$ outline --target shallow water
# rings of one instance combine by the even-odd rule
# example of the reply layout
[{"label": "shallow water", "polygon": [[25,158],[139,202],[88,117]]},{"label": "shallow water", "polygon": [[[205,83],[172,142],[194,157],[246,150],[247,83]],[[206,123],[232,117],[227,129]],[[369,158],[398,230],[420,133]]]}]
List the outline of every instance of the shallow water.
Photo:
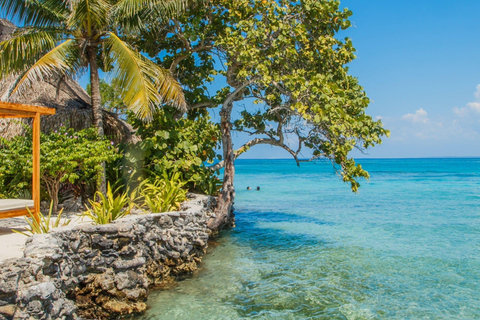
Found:
[{"label": "shallow water", "polygon": [[[363,182],[359,194],[354,194],[337,177],[328,163],[305,163],[298,169],[292,160],[237,160],[236,228],[224,234],[219,244],[204,257],[201,271],[192,278],[182,281],[173,290],[153,292],[149,299],[150,309],[142,319],[414,319],[480,319],[480,159],[384,159],[359,161],[371,174],[371,180]],[[254,189],[259,184],[262,191],[246,191],[247,185]]]}]

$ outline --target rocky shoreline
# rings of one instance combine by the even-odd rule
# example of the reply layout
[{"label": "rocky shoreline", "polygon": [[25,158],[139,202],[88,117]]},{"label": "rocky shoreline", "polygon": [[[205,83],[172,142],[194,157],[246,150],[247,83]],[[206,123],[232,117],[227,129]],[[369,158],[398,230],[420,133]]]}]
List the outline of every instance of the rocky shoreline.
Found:
[{"label": "rocky shoreline", "polygon": [[129,216],[107,225],[86,225],[68,226],[55,229],[50,234],[35,235],[27,240],[23,258],[5,260],[0,265],[0,320],[53,319],[112,319],[145,311],[149,289],[194,272],[198,267],[208,245],[209,236],[218,230],[208,230],[207,222],[214,215],[215,197],[197,195],[183,206],[181,211],[165,213]]}]

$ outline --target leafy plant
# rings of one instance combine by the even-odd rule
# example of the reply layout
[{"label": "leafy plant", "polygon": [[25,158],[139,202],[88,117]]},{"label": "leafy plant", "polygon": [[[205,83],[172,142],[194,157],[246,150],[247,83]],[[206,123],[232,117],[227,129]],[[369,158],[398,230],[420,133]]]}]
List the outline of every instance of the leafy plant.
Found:
[{"label": "leafy plant", "polygon": [[216,182],[215,172],[207,167],[205,163],[212,163],[216,160],[221,160],[221,156],[215,153],[221,139],[219,126],[213,123],[207,114],[190,114],[176,122],[175,115],[176,109],[166,107],[155,114],[152,122],[146,123],[134,118],[130,117],[132,124],[137,130],[137,134],[141,137],[142,141],[126,151],[126,164],[132,168],[144,169],[137,172],[147,179],[154,180],[156,175],[161,175],[165,170],[169,176],[179,172],[186,183],[186,188],[193,191],[208,193],[213,189],[205,185],[205,181]]},{"label": "leafy plant", "polygon": [[[102,169],[102,163],[113,161],[119,157],[115,148],[110,141],[98,136],[95,129],[91,128],[78,131],[61,126],[58,130],[47,134],[41,134],[41,156],[44,160],[40,162],[41,168],[41,179],[44,184],[53,203],[53,210],[56,211],[58,203],[58,195],[61,184],[65,182],[75,183],[80,180],[97,180]],[[26,135],[16,137],[12,140],[0,139],[0,193],[20,196],[31,187],[32,166],[31,161],[32,150],[31,141],[31,130],[29,127]]]},{"label": "leafy plant", "polygon": [[20,198],[22,194],[27,190],[31,190],[31,169],[32,165],[31,161],[32,149],[32,142],[25,137],[17,137],[11,140],[0,137],[0,194],[2,194],[2,198]]},{"label": "leafy plant", "polygon": [[222,180],[217,177],[218,176],[213,175],[209,175],[205,174],[199,182],[196,182],[195,186],[195,190],[201,191],[203,193],[209,195],[218,195],[219,192],[222,186]]},{"label": "leafy plant", "polygon": [[53,200],[50,205],[48,216],[46,217],[40,212],[38,213],[39,217],[39,221],[35,220],[35,216],[27,207],[28,214],[30,218],[25,217],[25,219],[28,224],[30,228],[28,228],[25,230],[31,234],[16,230],[12,230],[13,232],[21,234],[26,236],[30,236],[35,234],[39,234],[48,233],[51,229],[56,228],[60,226],[64,226],[68,225],[71,221],[70,219],[65,220],[62,224],[61,217],[63,211],[63,207],[59,212],[57,217],[55,221],[51,221],[51,217],[53,210]]},{"label": "leafy plant", "polygon": [[152,212],[156,213],[174,211],[178,209],[182,201],[186,200],[186,195],[187,191],[181,188],[187,183],[180,180],[180,173],[177,172],[172,175],[172,178],[168,178],[167,174],[163,172],[163,179],[157,179],[152,183],[147,181],[140,185],[141,192],[140,193],[144,200],[144,205],[148,207]]},{"label": "leafy plant", "polygon": [[[100,79],[99,86],[100,84],[101,106],[102,108],[109,111],[120,115],[124,115],[127,109],[127,107],[123,101],[121,97],[121,89],[118,84],[119,81],[117,79],[113,79],[112,84],[107,83],[104,79]],[[86,90],[90,97],[92,93],[91,90],[91,84],[87,84]]]},{"label": "leafy plant", "polygon": [[170,102],[181,109],[187,109],[181,86],[166,69],[160,67],[148,59],[126,41],[132,39],[131,35],[147,27],[157,29],[172,17],[183,11],[186,4],[184,0],[154,1],[139,2],[135,1],[83,0],[72,2],[53,0],[39,0],[34,6],[24,0],[1,0],[2,14],[23,25],[13,34],[11,39],[0,42],[0,78],[13,74],[20,75],[11,94],[28,92],[29,86],[39,80],[53,75],[82,74],[87,68],[90,72],[91,86],[91,99],[94,121],[99,130],[99,134],[103,136],[99,74],[99,70],[111,73],[121,89],[119,95],[125,104],[142,118],[149,118],[156,107],[164,102]]},{"label": "leafy plant", "polygon": [[135,191],[128,195],[128,191],[115,196],[118,190],[119,189],[113,190],[108,182],[106,196],[97,190],[96,194],[98,201],[89,200],[91,207],[86,210],[82,215],[91,219],[96,224],[106,224],[130,214],[132,208],[133,208],[136,195]]}]

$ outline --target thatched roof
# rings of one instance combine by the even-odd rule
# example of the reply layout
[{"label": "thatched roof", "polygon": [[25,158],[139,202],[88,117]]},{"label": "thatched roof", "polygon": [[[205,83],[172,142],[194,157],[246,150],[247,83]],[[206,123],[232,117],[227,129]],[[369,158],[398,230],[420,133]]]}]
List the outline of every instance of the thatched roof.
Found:
[{"label": "thatched roof", "polygon": [[[7,101],[54,108],[57,110],[55,115],[42,117],[41,127],[43,132],[48,132],[58,129],[62,124],[78,130],[84,129],[92,126],[93,122],[93,114],[89,96],[85,90],[74,80],[57,77],[52,77],[48,79],[38,82],[22,96],[18,95],[9,96],[9,92],[12,90],[16,80],[16,76],[11,76],[0,80],[0,101]],[[117,117],[117,115],[107,111],[103,111],[105,135],[116,142],[134,142],[139,139],[132,134],[133,130],[131,126]],[[0,122],[0,136],[7,138],[23,134],[25,129],[21,123],[17,120],[2,120]],[[15,26],[7,20],[0,18],[0,41],[8,39],[15,29]],[[29,122],[26,118],[23,122]]]},{"label": "thatched roof", "polygon": [[12,33],[15,31],[16,27],[14,24],[9,21],[5,19],[0,19],[0,42],[9,39]]}]

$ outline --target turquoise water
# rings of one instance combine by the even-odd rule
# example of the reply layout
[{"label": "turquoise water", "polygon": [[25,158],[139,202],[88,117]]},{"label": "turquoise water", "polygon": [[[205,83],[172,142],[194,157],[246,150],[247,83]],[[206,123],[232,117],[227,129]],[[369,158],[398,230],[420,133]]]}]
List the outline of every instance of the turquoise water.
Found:
[{"label": "turquoise water", "polygon": [[[451,319],[480,319],[480,159],[384,159],[359,161],[371,174],[371,180],[363,182],[359,194],[353,194],[326,163],[305,163],[298,169],[292,160],[237,160],[236,228],[224,234],[215,248],[210,249],[198,274],[181,282],[171,290],[154,292],[149,299],[150,308],[144,319]],[[246,191],[247,185],[254,189],[258,184],[262,191]]]}]

